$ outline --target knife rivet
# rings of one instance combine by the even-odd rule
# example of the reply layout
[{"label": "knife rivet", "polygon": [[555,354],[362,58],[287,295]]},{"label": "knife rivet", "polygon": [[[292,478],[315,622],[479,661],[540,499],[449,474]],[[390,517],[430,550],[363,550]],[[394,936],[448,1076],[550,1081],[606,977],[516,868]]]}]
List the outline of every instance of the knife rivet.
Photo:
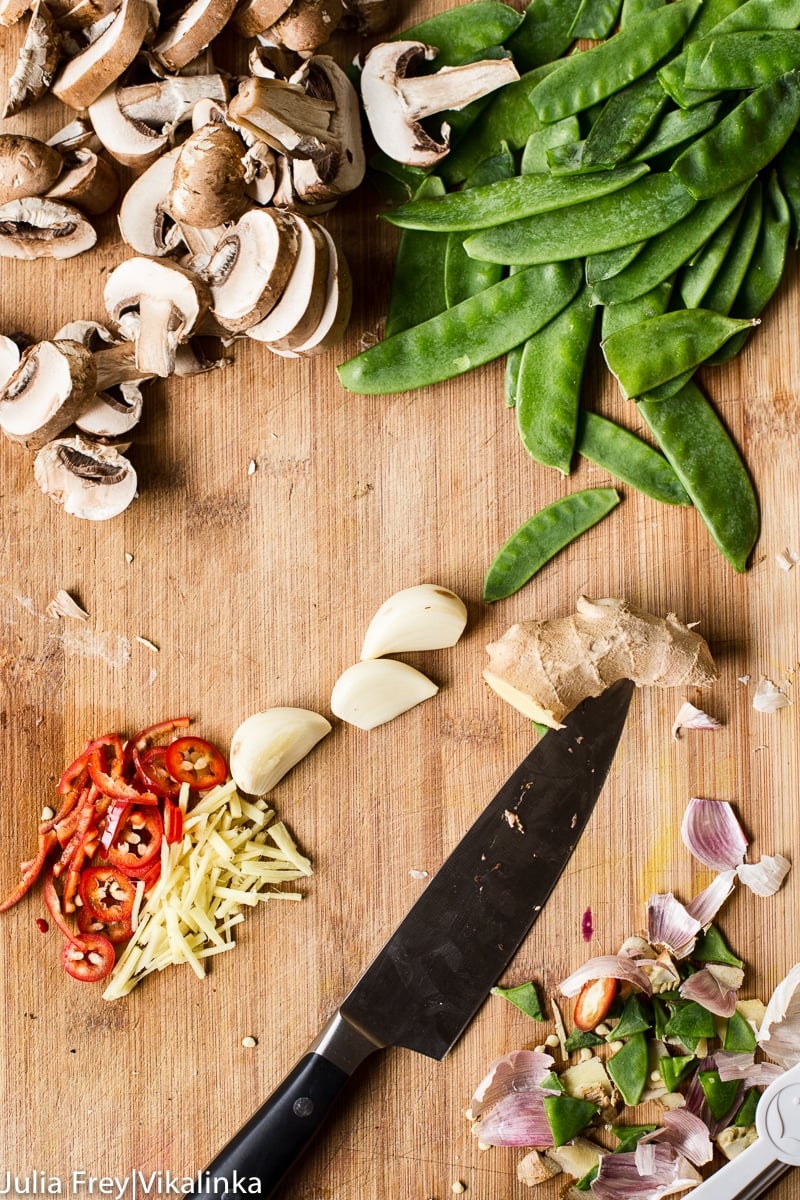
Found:
[{"label": "knife rivet", "polygon": [[293,1111],[296,1116],[303,1118],[310,1116],[314,1110],[314,1103],[310,1097],[300,1097],[293,1102]]}]

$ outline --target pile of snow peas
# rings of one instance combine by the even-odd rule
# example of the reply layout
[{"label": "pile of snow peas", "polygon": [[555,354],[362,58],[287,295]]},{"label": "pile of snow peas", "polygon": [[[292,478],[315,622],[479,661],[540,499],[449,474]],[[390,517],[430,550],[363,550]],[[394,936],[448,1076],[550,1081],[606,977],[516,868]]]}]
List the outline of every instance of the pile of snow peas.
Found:
[{"label": "pile of snow peas", "polygon": [[[473,0],[398,35],[439,47],[432,69],[494,54],[512,54],[521,79],[454,115],[451,152],[429,173],[403,168],[379,155],[372,162],[373,176],[388,181],[385,219],[401,229],[384,339],[338,367],[342,385],[356,393],[389,394],[424,387],[505,356],[505,401],[514,410],[522,443],[533,459],[568,476],[576,459],[587,458],[621,481],[664,503],[694,505],[720,551],[738,572],[745,571],[760,529],[757,498],[747,465],[696,378],[699,369],[727,362],[744,347],[781,280],[789,251],[800,243],[800,0],[534,0],[523,14],[496,0]],[[566,496],[530,518],[504,545],[487,572],[483,598],[493,600],[512,594],[572,539],[604,517],[620,500],[614,488],[596,488]],[[582,393],[585,365],[596,338],[622,393],[635,406],[642,437],[586,407]]]}]

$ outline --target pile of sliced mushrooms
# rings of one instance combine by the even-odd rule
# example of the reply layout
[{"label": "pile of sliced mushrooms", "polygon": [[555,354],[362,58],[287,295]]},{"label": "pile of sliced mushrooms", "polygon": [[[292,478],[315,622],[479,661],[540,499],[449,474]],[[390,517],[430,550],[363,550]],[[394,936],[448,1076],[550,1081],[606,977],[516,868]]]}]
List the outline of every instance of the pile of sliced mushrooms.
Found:
[{"label": "pile of sliced mushrooms", "polygon": [[[448,152],[447,126],[434,138],[419,124],[426,116],[459,108],[517,77],[511,60],[493,60],[411,76],[437,53],[418,42],[377,42],[361,61],[361,95],[332,54],[318,53],[337,29],[371,40],[395,21],[394,0],[195,0],[180,10],[146,0],[0,0],[0,25],[29,22],[0,117],[11,117],[51,93],[73,112],[72,118],[48,143],[17,133],[0,133],[0,256],[69,258],[91,250],[98,237],[92,219],[118,205],[119,229],[133,255],[111,272],[105,285],[105,318],[72,322],[40,344],[0,335],[0,431],[35,454],[34,475],[42,491],[77,517],[98,520],[122,513],[137,493],[136,471],[126,455],[148,381],[228,364],[234,340],[248,336],[282,357],[320,354],[341,340],[350,318],[352,287],[347,261],[320,217],[361,184],[366,172],[361,99],[372,139],[386,154],[407,165],[430,167]],[[249,74],[235,78],[215,68],[212,43],[224,30],[247,40]],[[122,174],[133,179],[120,198]]]}]

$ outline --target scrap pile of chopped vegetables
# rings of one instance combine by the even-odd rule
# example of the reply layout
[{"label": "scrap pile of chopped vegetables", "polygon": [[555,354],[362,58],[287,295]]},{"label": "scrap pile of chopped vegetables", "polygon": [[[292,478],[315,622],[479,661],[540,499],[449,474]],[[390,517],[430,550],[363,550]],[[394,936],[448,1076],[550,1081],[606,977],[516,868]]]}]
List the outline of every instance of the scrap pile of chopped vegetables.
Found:
[{"label": "scrap pile of chopped vegetables", "polygon": [[0,903],[0,912],[12,908],[41,878],[47,912],[65,937],[61,965],[75,979],[92,982],[109,979],[103,998],[114,999],[127,994],[145,975],[174,963],[187,962],[199,977],[205,974],[204,960],[234,946],[233,928],[244,919],[241,908],[269,898],[300,899],[300,895],[274,886],[312,874],[309,861],[299,852],[288,831],[263,799],[252,801],[239,794],[220,749],[207,740],[184,734],[190,719],[183,717],[148,726],[126,742],[118,732],[93,739],[66,769],[58,782],[59,807],[42,813],[36,856],[21,865],[21,880]]},{"label": "scrap pile of chopped vegetables", "polygon": [[[698,860],[717,872],[710,885],[684,906],[671,892],[649,898],[646,935],[628,937],[618,953],[592,958],[559,984],[562,994],[575,998],[570,1031],[554,1004],[555,1031],[532,1049],[516,1050],[493,1062],[475,1092],[468,1115],[481,1146],[525,1147],[530,1152],[518,1163],[519,1180],[532,1186],[563,1172],[574,1179],[568,1195],[588,1192],[599,1200],[653,1200],[697,1184],[713,1162],[715,1150],[730,1159],[756,1139],[755,1110],[761,1090],[800,1058],[800,965],[792,969],[765,1006],[760,1000],[740,998],[745,976],[743,961],[732,952],[713,920],[738,881],[763,897],[778,891],[791,865],[781,854],[745,863],[748,842],[728,802],[692,798],[681,825],[684,842]],[[493,990],[537,1021],[546,1019],[535,982]]]}]

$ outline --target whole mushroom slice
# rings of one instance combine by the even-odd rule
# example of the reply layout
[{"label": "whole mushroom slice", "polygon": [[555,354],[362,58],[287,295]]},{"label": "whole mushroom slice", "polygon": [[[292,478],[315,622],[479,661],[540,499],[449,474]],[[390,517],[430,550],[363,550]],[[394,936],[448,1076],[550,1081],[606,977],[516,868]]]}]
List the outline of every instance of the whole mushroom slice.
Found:
[{"label": "whole mushroom slice", "polygon": [[233,127],[241,127],[279,152],[290,157],[318,157],[329,151],[331,141],[329,132],[334,102],[309,96],[301,86],[282,80],[249,76],[241,81],[237,94],[232,98],[228,107],[228,118]]},{"label": "whole mushroom slice", "polygon": [[162,377],[173,374],[177,346],[192,333],[209,308],[210,294],[207,284],[192,272],[168,260],[136,257],[122,263],[108,277],[104,291],[104,298],[109,315],[124,337],[135,342],[136,350],[135,356],[136,366],[142,373]]},{"label": "whole mushroom slice", "polygon": [[119,181],[116,171],[107,159],[88,148],[80,148],[65,154],[64,159],[64,169],[56,182],[45,194],[51,199],[67,201],[90,216],[99,215],[106,212],[115,204],[119,191]]},{"label": "whole mushroom slice", "polygon": [[340,252],[328,230],[320,225],[320,229],[328,245],[329,257],[324,306],[319,322],[310,335],[303,340],[290,334],[280,342],[266,343],[269,350],[283,357],[296,358],[320,354],[339,343],[349,324],[353,300],[352,280],[346,259]]},{"label": "whole mushroom slice", "polygon": [[96,242],[96,231],[83,214],[74,206],[42,197],[30,197],[12,201],[0,207],[0,256],[21,259],[51,258],[64,259],[75,256],[91,248]]},{"label": "whole mushroom slice", "polygon": [[169,254],[180,242],[180,232],[167,209],[167,200],[172,183],[175,165],[181,148],[176,147],[162,154],[135,179],[125,193],[121,202],[118,215],[118,224],[124,241],[139,254],[150,257],[159,257]]},{"label": "whole mushroom slice", "polygon": [[344,14],[343,0],[293,0],[284,14],[262,34],[276,44],[285,47],[302,55],[310,54],[328,41],[341,22]]},{"label": "whole mushroom slice", "polygon": [[174,20],[161,30],[151,47],[153,55],[170,71],[179,71],[199,55],[222,30],[234,11],[236,0],[193,0]]},{"label": "whole mushroom slice", "polygon": [[121,0],[48,0],[48,5],[59,28],[66,31],[75,31],[89,28],[112,14]]},{"label": "whole mushroom slice", "polygon": [[67,428],[85,407],[95,391],[96,375],[92,352],[78,342],[63,339],[37,343],[23,351],[19,364],[0,393],[0,429],[10,440],[21,443],[30,449],[37,449]]},{"label": "whole mushroom slice", "polygon": [[55,182],[63,168],[64,160],[60,152],[37,138],[15,133],[0,133],[0,206],[13,200],[43,195]]},{"label": "whole mushroom slice", "polygon": [[291,214],[272,208],[252,209],[226,232],[218,242],[203,275],[211,286],[211,312],[220,324],[232,333],[241,333],[264,319],[281,297],[295,266],[300,248],[300,226]]},{"label": "whole mushroom slice", "polygon": [[99,392],[76,419],[75,424],[82,433],[99,440],[108,440],[122,437],[133,429],[140,420],[143,408],[142,382],[125,382],[107,391]]},{"label": "whole mushroom slice", "polygon": [[113,82],[119,78],[138,54],[150,25],[151,11],[147,0],[122,0],[112,20],[101,34],[62,68],[51,85],[51,92],[64,103],[78,110],[91,106]]},{"label": "whole mushroom slice", "polygon": [[132,464],[114,447],[97,443],[80,435],[55,439],[41,448],[34,459],[34,477],[42,492],[64,508],[67,513],[88,520],[102,520],[111,518],[122,513],[136,496],[137,476]]},{"label": "whole mushroom slice", "polygon": [[249,200],[245,188],[245,168],[243,159],[247,149],[240,136],[225,124],[211,123],[194,131],[181,146],[174,165],[172,182],[167,203],[168,211],[177,222],[197,228],[210,228],[237,219],[248,208]]},{"label": "whole mushroom slice", "polygon": [[48,139],[47,144],[64,154],[76,149],[88,148],[96,152],[102,149],[102,145],[87,117],[76,117],[60,128]]},{"label": "whole mushroom slice", "polygon": [[427,117],[451,110],[458,111],[473,101],[520,78],[511,58],[494,59],[441,68],[438,72],[416,75],[411,74],[422,62],[435,60],[437,49],[420,42],[400,40],[379,44],[371,50],[364,61],[361,79],[361,95],[369,127],[377,144],[390,158],[407,165],[428,168],[440,161],[449,152],[449,128],[443,124],[438,142],[420,124]]},{"label": "whole mushroom slice", "polygon": [[5,388],[7,382],[17,369],[20,360],[21,352],[18,342],[6,335],[0,335],[0,389]]},{"label": "whole mushroom slice", "polygon": [[49,89],[58,67],[60,46],[60,33],[48,7],[39,0],[35,0],[24,41],[19,53],[15,69],[8,82],[5,105],[0,113],[0,118],[6,118],[18,113],[40,99]]},{"label": "whole mushroom slice", "polygon": [[304,342],[319,324],[325,306],[329,256],[329,245],[319,224],[294,213],[294,218],[299,234],[299,248],[294,267],[279,300],[264,319],[246,330],[247,335],[258,341],[283,346],[290,335],[298,342]]},{"label": "whole mushroom slice", "polygon": [[329,152],[315,159],[294,159],[292,165],[293,188],[301,201],[310,205],[334,202],[353,191],[363,183],[366,165],[361,130],[361,119],[358,95],[349,77],[329,55],[313,55],[289,80],[301,85],[308,95],[332,102],[334,106],[329,127]]}]

